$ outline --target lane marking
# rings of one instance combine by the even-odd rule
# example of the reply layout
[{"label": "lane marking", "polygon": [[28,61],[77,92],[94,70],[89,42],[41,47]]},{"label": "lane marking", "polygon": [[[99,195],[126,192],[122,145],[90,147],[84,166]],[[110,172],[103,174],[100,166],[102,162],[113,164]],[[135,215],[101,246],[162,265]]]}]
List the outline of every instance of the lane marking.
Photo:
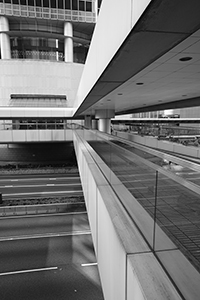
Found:
[{"label": "lane marking", "polygon": [[72,184],[52,184],[36,185],[14,185],[16,186],[10,185],[0,186],[2,188],[8,188],[12,187],[17,188],[25,188],[38,187],[53,186],[57,186],[55,187],[60,186],[81,186],[81,183],[74,183]]},{"label": "lane marking", "polygon": [[37,177],[33,178],[23,178],[13,179],[9,178],[5,179],[0,179],[0,182],[7,181],[34,181],[39,180],[37,181],[46,180],[66,180],[64,179],[70,180],[79,179],[80,181],[80,177],[59,177],[53,178],[49,177],[45,177],[39,178],[41,177]]},{"label": "lane marking", "polygon": [[86,235],[90,235],[91,233],[90,229],[85,231],[69,232],[51,233],[42,234],[26,235],[17,236],[9,237],[0,238],[0,242],[13,241],[18,240],[35,239],[43,238],[56,237],[69,236]]},{"label": "lane marking", "polygon": [[84,267],[97,265],[97,261],[96,263],[86,263],[80,265]]},{"label": "lane marking", "polygon": [[33,269],[26,270],[16,271],[1,273],[0,272],[0,276],[14,275],[18,274],[29,273],[36,272],[45,271],[56,270],[59,268],[57,267],[46,267],[48,268]]}]

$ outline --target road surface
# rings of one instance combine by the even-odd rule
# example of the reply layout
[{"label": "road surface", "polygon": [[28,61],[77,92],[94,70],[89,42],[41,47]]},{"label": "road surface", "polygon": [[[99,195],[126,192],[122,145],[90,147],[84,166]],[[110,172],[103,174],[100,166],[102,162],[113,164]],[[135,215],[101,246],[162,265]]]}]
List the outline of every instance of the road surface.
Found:
[{"label": "road surface", "polygon": [[0,191],[3,195],[3,199],[7,200],[11,199],[26,198],[26,199],[36,197],[57,196],[55,195],[64,196],[66,195],[71,196],[78,196],[82,195],[82,188],[79,175],[77,174],[55,174],[21,175],[0,175]]},{"label": "road surface", "polygon": [[7,300],[25,299],[32,300],[62,300],[80,300],[84,299],[91,300],[103,300],[103,296],[100,284],[96,259],[93,248],[92,240],[87,218],[87,214],[84,212],[61,215],[55,215],[27,217],[3,218],[0,219],[1,228],[0,235],[0,300]]}]

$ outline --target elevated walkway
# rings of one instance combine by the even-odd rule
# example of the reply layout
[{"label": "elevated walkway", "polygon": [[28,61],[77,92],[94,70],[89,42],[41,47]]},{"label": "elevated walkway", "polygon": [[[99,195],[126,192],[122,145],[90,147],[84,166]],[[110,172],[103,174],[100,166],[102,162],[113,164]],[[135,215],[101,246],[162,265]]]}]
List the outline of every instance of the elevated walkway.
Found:
[{"label": "elevated walkway", "polygon": [[164,153],[162,157],[139,148],[131,151],[116,142],[112,136],[88,130],[74,132],[74,144],[88,213],[94,242],[105,299],[182,299],[195,300],[199,299],[200,289],[199,285],[200,279],[199,269],[200,263],[199,253],[200,247],[199,200],[200,188],[198,183],[176,173],[182,170],[190,176],[192,172],[199,174],[199,166],[174,157],[174,165],[180,169],[169,170],[159,163],[164,159],[169,157]]}]

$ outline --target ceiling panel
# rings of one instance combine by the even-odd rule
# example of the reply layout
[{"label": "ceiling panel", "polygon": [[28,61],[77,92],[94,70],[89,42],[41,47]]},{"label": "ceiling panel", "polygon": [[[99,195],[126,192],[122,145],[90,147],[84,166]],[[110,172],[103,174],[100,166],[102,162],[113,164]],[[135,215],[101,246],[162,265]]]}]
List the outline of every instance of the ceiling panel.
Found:
[{"label": "ceiling panel", "polygon": [[[141,101],[146,105],[165,102],[166,101],[174,101],[188,97],[195,97],[200,95],[200,29],[199,31],[162,56],[157,60],[131,78],[105,97],[111,99],[110,107],[115,107],[116,111],[124,110],[129,107],[129,111],[132,106],[133,109],[141,106]],[[192,59],[188,61],[180,61],[178,60],[183,57],[192,57]],[[144,83],[141,85],[137,85],[137,83]],[[102,98],[102,104],[105,99],[106,98]],[[124,94],[119,97],[119,93]]]}]

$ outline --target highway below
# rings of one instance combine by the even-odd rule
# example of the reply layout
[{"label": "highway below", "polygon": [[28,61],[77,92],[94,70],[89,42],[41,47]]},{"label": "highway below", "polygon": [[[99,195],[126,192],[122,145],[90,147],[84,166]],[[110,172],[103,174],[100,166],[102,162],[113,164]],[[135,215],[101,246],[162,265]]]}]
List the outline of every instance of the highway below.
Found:
[{"label": "highway below", "polygon": [[91,300],[103,300],[103,296],[100,283],[97,265],[89,226],[86,212],[58,214],[43,216],[32,216],[0,218],[1,225],[0,238],[0,300],[14,300],[18,299],[39,300],[61,300],[59,299],[80,300],[84,299]]},{"label": "highway below", "polygon": [[0,191],[3,195],[3,199],[7,200],[19,198],[21,199],[24,198],[42,197],[55,195],[63,196],[67,195],[72,196],[82,195],[82,188],[79,175],[76,173],[72,174],[40,174],[34,175],[36,174],[22,175],[0,175]]}]

